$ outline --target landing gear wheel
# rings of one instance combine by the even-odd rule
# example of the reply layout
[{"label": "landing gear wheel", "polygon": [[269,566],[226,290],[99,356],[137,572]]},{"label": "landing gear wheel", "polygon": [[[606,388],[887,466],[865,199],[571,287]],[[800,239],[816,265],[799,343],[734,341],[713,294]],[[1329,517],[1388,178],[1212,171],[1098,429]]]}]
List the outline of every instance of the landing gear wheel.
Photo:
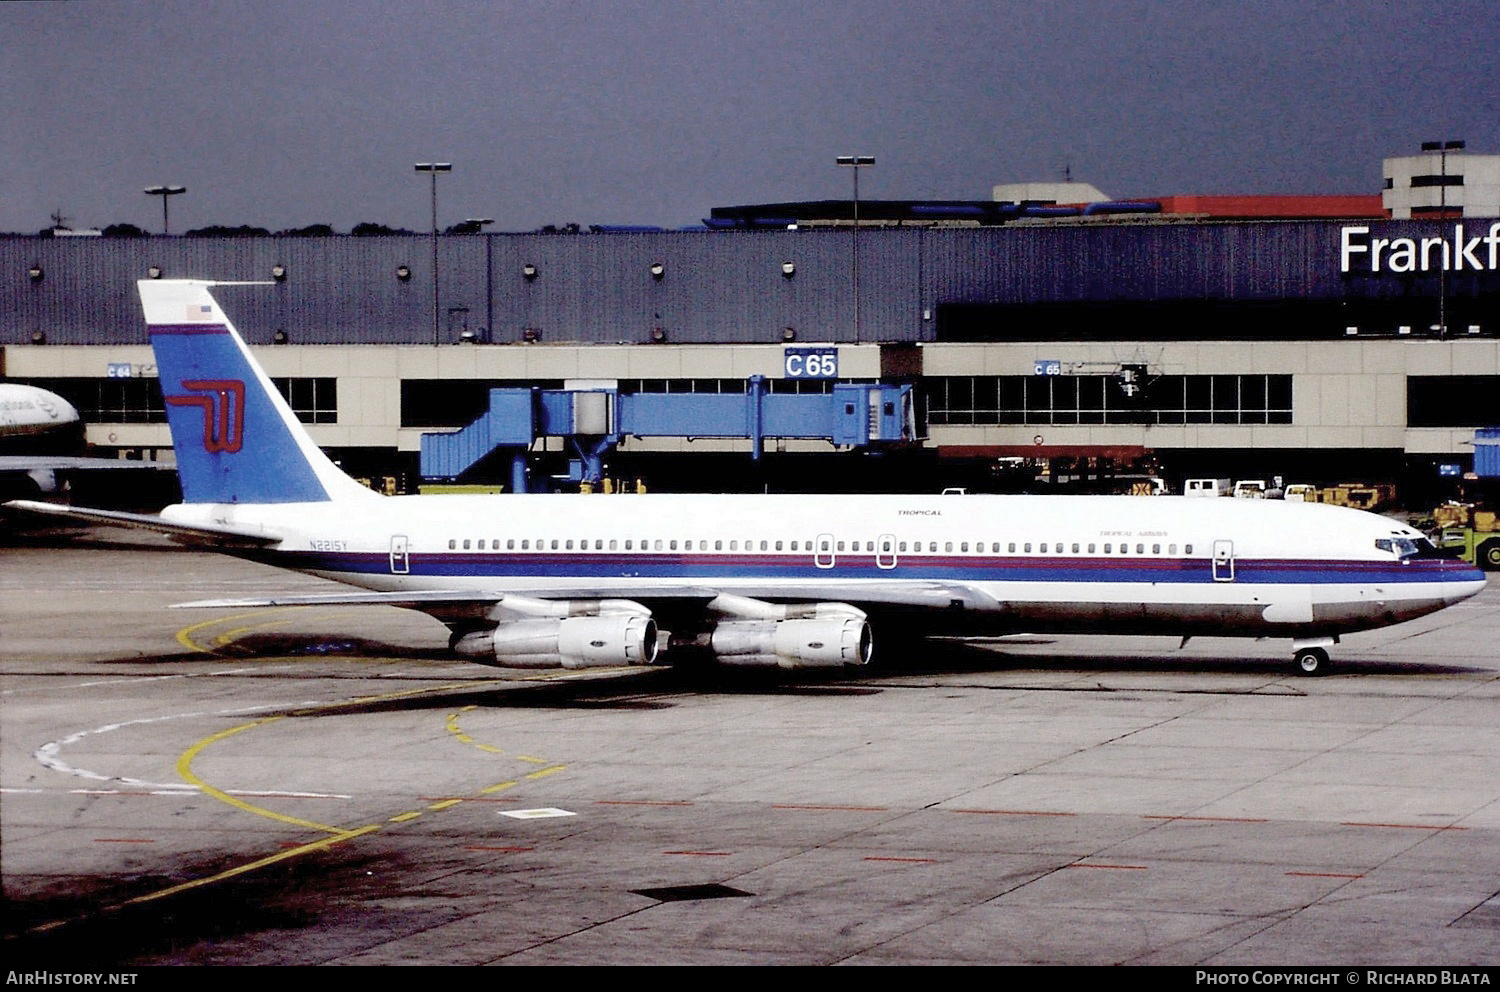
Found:
[{"label": "landing gear wheel", "polygon": [[1330,658],[1326,650],[1316,647],[1299,649],[1294,656],[1294,663],[1300,675],[1317,676],[1326,674],[1331,666]]}]

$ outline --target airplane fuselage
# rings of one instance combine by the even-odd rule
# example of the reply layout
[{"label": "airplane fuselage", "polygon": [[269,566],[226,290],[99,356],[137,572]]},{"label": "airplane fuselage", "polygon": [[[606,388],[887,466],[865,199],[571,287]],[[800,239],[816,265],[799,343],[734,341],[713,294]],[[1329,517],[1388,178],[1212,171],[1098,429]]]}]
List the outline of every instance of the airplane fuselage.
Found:
[{"label": "airplane fuselage", "polygon": [[0,437],[23,436],[45,433],[78,424],[80,420],[78,412],[70,403],[55,394],[41,388],[24,384],[7,382],[0,384]]},{"label": "airplane fuselage", "polygon": [[1308,636],[1328,636],[1395,623],[1440,609],[1478,592],[1484,575],[1462,562],[1400,554],[1391,544],[1421,536],[1393,520],[1360,511],[1310,504],[1163,497],[628,495],[397,496],[349,507],[324,503],[241,506],[214,504],[172,508],[166,516],[185,522],[261,527],[284,538],[254,558],[372,590],[606,591],[649,600],[662,586],[708,587],[773,601],[839,600],[936,621],[944,629]]}]

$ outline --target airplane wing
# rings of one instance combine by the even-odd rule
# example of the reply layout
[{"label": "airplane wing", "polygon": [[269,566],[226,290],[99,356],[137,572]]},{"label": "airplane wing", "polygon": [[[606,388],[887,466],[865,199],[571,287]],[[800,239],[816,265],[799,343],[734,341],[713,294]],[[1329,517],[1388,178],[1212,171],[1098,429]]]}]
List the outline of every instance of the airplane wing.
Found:
[{"label": "airplane wing", "polygon": [[149,531],[164,534],[185,543],[208,548],[239,549],[262,547],[278,543],[282,538],[258,531],[224,526],[191,525],[172,522],[154,515],[69,507],[49,503],[26,500],[13,500],[0,505],[5,511],[57,518],[99,526],[111,526]]},{"label": "airplane wing", "polygon": [[[615,599],[652,603],[665,601],[707,604],[722,596],[726,590],[705,586],[599,585],[564,588],[513,586],[497,589],[366,592],[354,591],[328,594],[204,600],[173,604],[173,608],[214,608],[233,609],[281,606],[385,605],[444,614],[470,607],[487,608],[510,600],[522,602]],[[912,581],[871,584],[854,582],[817,586],[803,591],[782,586],[734,586],[733,595],[775,602],[810,602],[837,601],[860,605],[930,609],[1000,610],[1001,604],[983,591],[964,583]]]},{"label": "airplane wing", "polygon": [[1003,605],[970,584],[922,581],[846,582],[800,588],[781,586],[716,588],[690,585],[604,584],[576,587],[364,592],[206,600],[174,604],[174,608],[240,609],[279,606],[384,605],[419,610],[450,626],[454,651],[485,663],[525,667],[586,667],[597,664],[650,664],[659,647],[656,617],[678,629],[672,618],[687,619],[688,641],[727,664],[788,667],[825,667],[868,662],[871,649],[869,614],[905,615],[939,612],[946,615],[967,610],[1002,611]]},{"label": "airplane wing", "polygon": [[46,455],[0,455],[0,472],[24,472],[56,470],[85,470],[89,471],[108,470],[175,470],[175,465],[160,462],[84,456]]}]

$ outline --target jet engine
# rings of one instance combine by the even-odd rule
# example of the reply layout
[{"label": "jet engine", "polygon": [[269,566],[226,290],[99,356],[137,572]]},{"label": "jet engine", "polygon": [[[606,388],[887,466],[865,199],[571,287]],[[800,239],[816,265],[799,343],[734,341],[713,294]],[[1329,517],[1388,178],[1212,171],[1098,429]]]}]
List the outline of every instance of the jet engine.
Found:
[{"label": "jet engine", "polygon": [[537,668],[561,667],[571,669],[625,665],[648,665],[654,663],[658,645],[657,625],[651,617],[632,613],[600,616],[579,616],[560,619],[538,618],[502,622],[491,630],[473,631],[454,637],[452,650],[481,663],[504,667]]},{"label": "jet engine", "polygon": [[718,663],[733,666],[796,668],[819,668],[863,665],[871,659],[872,641],[869,625],[861,616],[824,619],[792,619],[777,621],[748,620],[719,622],[709,636],[709,645]]}]

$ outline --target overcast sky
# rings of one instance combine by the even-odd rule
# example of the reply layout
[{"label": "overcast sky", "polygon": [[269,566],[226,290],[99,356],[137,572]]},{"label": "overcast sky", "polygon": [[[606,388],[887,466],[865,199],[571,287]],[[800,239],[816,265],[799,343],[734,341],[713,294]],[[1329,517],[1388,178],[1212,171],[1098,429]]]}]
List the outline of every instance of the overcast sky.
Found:
[{"label": "overcast sky", "polygon": [[1381,158],[1414,152],[1423,139],[1465,138],[1472,152],[1500,153],[1500,5],[1493,0],[1080,2],[1076,0],[541,0],[358,2],[335,0],[107,0],[103,2],[0,3],[0,231],[36,232],[59,210],[78,228],[128,222],[158,232],[161,202],[140,192],[147,184],[180,183],[190,191],[172,201],[173,230],[216,224],[286,228],[326,222],[343,232],[362,220],[427,230],[430,190],[415,161],[452,161],[455,171],[439,180],[440,224],[490,216],[497,230],[530,230],[547,223],[694,225],[714,206],[849,196],[850,173],[833,165],[837,154],[874,154],[878,164],[861,175],[862,198],[988,199],[993,183],[1060,179],[1064,169],[1117,198],[1180,193],[1379,192]]}]

